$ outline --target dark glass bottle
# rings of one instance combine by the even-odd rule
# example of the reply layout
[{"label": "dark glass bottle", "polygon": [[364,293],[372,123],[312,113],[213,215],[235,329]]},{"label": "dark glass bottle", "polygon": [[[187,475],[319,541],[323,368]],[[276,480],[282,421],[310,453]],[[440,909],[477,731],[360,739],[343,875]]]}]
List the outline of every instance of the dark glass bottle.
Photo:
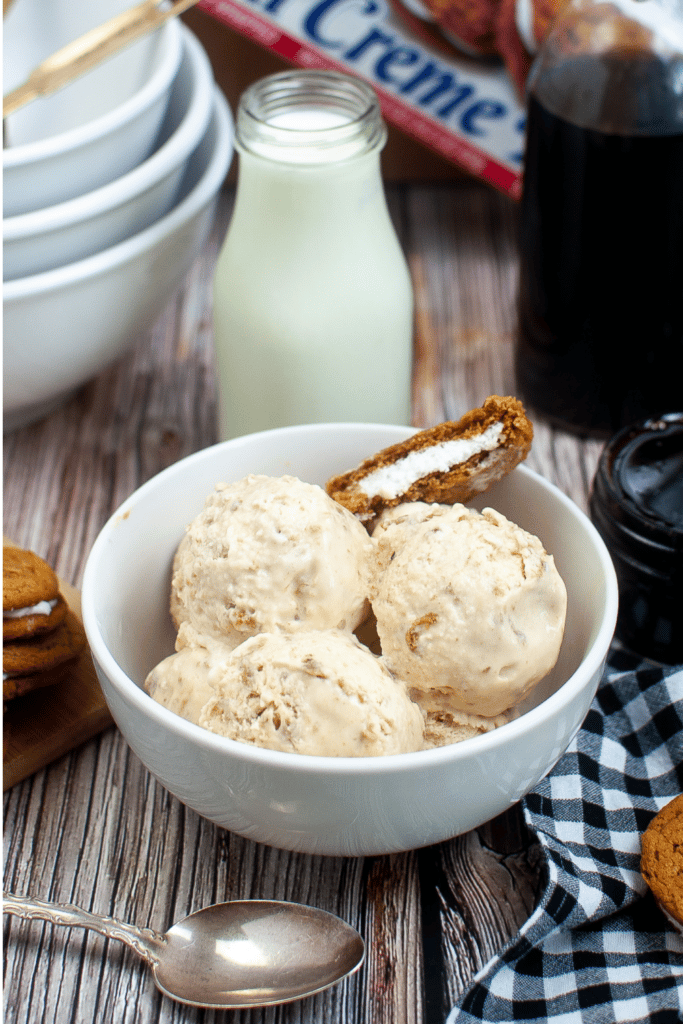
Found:
[{"label": "dark glass bottle", "polygon": [[681,596],[683,592],[683,413],[671,413],[636,423],[617,432],[603,450],[595,477],[589,503],[591,518],[610,551],[618,578],[620,602],[616,634],[623,643],[636,653],[666,664],[683,664],[683,618]]},{"label": "dark glass bottle", "polygon": [[666,408],[680,408],[681,386],[675,368],[683,356],[683,0],[616,0],[604,3],[570,0],[534,62],[528,84],[528,125],[521,215],[519,320],[516,359],[517,387],[525,402],[557,423],[579,434],[609,436],[623,426]]}]

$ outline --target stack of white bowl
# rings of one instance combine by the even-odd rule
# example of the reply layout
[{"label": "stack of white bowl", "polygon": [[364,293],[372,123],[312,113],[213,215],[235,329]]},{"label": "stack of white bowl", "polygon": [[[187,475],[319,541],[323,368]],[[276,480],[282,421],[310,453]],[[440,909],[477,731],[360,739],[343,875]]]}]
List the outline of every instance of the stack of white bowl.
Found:
[{"label": "stack of white bowl", "polygon": [[[74,390],[120,356],[153,324],[205,243],[212,224],[217,194],[230,166],[233,150],[233,122],[229,107],[215,83],[210,62],[200,43],[185,25],[173,19],[53,95],[41,98],[6,118],[3,154],[3,248],[4,426],[6,431],[40,418],[63,402]],[[131,0],[16,0],[4,20],[4,92],[23,82],[33,68],[58,48],[131,5]]]}]

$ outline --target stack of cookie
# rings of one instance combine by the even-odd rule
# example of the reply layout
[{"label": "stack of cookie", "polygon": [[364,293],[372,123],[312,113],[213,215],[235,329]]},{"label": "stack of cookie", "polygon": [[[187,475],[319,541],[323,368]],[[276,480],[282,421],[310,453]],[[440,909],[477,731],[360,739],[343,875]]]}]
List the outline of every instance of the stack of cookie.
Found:
[{"label": "stack of cookie", "polygon": [[59,582],[55,573],[45,561],[31,551],[10,547],[3,547],[3,700],[7,701],[39,688],[45,687],[61,681],[73,667],[86,643],[83,627],[59,591]]}]

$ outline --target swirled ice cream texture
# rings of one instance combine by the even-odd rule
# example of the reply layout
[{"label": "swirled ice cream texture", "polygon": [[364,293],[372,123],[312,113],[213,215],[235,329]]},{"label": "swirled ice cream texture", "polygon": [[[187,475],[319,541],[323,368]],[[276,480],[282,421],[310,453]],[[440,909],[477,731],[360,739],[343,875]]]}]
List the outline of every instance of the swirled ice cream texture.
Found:
[{"label": "swirled ice cream texture", "polygon": [[415,523],[377,581],[373,604],[383,656],[390,670],[405,681],[424,710],[436,713],[463,712],[494,718],[520,702],[555,664],[563,636],[566,608],[566,590],[552,558],[538,539],[490,508],[480,512],[456,504],[444,512]]},{"label": "swirled ice cream texture", "polygon": [[198,633],[216,637],[233,646],[255,634],[280,629],[345,629],[351,632],[368,614],[368,574],[373,545],[365,530],[352,514],[333,501],[320,487],[302,482],[293,476],[273,477],[251,475],[235,483],[218,485],[190,526],[175,556],[172,583],[171,610],[176,626],[188,621]]},{"label": "swirled ice cream texture", "polygon": [[408,541],[422,523],[445,514],[451,506],[438,503],[428,503],[416,501],[405,503],[385,509],[378,518],[372,533],[375,549],[374,569],[371,579],[371,597],[376,597],[377,587],[384,573],[395,557],[397,553]]},{"label": "swirled ice cream texture", "polygon": [[192,628],[183,623],[179,632],[175,652],[164,659],[149,673],[145,681],[145,689],[158,703],[189,721],[198,724],[202,709],[213,693],[208,681],[210,670],[218,664],[222,664],[229,655],[231,648],[220,640],[196,634]]},{"label": "swirled ice cream texture", "polygon": [[231,657],[211,670],[208,678],[214,695],[201,711],[199,724],[216,733],[240,741],[276,750],[312,755],[351,757],[388,755],[421,749],[424,729],[423,716],[417,705],[409,699],[405,685],[390,674],[384,664],[349,634],[336,630],[265,634],[250,638],[232,653]]}]

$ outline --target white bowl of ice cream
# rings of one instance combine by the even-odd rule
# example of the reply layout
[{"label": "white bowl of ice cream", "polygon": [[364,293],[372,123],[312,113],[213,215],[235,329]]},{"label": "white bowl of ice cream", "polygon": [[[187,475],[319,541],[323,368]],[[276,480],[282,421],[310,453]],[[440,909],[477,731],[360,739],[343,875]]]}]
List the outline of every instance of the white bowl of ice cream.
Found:
[{"label": "white bowl of ice cream", "polygon": [[[587,517],[555,487],[521,465],[470,504],[473,509],[492,508],[539,539],[554,559],[567,591],[566,625],[557,663],[504,723],[458,743],[394,753],[385,724],[398,722],[406,743],[419,745],[420,716],[409,710],[385,664],[373,662],[373,680],[340,697],[332,668],[318,672],[319,665],[335,665],[340,676],[353,676],[356,659],[367,656],[349,636],[359,612],[355,597],[341,614],[307,620],[315,604],[298,603],[301,627],[284,639],[272,627],[270,598],[282,590],[279,574],[253,573],[265,597],[261,607],[252,606],[254,634],[230,653],[231,671],[216,670],[223,681],[213,720],[234,714],[243,729],[236,740],[189,720],[150,696],[144,685],[154,668],[173,655],[177,629],[210,634],[217,620],[191,620],[180,584],[170,613],[172,565],[188,524],[200,521],[206,501],[220,481],[232,485],[252,474],[278,478],[288,475],[318,486],[377,451],[410,436],[410,428],[367,424],[317,424],[264,432],[221,443],[176,463],[137,490],[104,526],[89,556],[82,587],[84,622],[101,685],[114,718],[130,746],[155,777],[181,801],[205,817],[240,835],[281,848],[326,855],[377,855],[430,845],[478,826],[516,803],[553,767],[581,725],[597,688],[616,620],[617,586],[608,551]],[[293,652],[305,661],[308,641],[316,646],[308,702],[299,722],[319,733],[312,750],[328,743],[330,756],[257,746],[249,736],[248,694],[240,696],[238,683],[259,673],[263,692],[276,687]],[[384,731],[370,755],[343,756],[348,701],[384,708],[375,736]],[[188,661],[212,658],[213,637],[180,653]],[[278,733],[278,721],[266,714],[261,699],[260,712],[272,736]],[[328,549],[333,561],[339,562],[344,541]],[[354,591],[354,581],[343,577],[340,591]],[[244,564],[250,564],[250,540],[244,541]],[[386,699],[372,696],[384,687],[389,675]]]}]

